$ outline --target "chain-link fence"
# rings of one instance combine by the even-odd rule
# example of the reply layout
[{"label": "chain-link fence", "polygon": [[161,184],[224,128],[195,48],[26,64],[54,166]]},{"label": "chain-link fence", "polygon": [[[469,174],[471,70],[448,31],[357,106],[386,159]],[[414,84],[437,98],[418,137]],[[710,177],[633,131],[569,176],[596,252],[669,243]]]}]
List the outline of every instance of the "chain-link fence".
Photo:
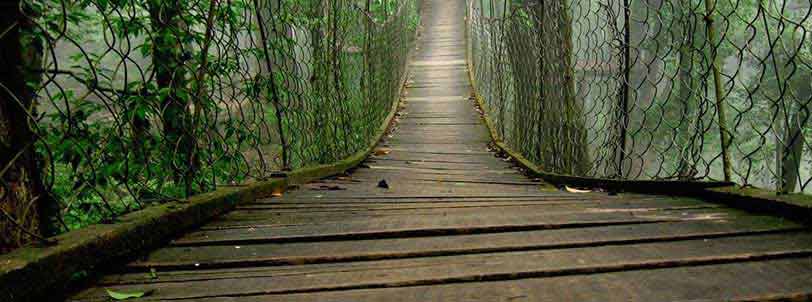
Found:
[{"label": "chain-link fence", "polygon": [[583,176],[628,179],[728,180],[784,192],[810,191],[812,179],[812,144],[809,123],[812,94],[812,2],[805,0],[775,0],[758,1],[724,0],[468,0],[468,24],[469,52],[477,91],[484,100],[486,113],[496,126],[498,135],[511,147],[549,172]]},{"label": "chain-link fence", "polygon": [[51,234],[90,223],[108,221],[123,213],[148,205],[269,176],[308,165],[333,162],[364,149],[396,99],[418,23],[418,0],[115,0],[13,0],[0,4],[2,61],[3,66],[0,117],[1,168],[0,247],[14,246],[42,234]]}]

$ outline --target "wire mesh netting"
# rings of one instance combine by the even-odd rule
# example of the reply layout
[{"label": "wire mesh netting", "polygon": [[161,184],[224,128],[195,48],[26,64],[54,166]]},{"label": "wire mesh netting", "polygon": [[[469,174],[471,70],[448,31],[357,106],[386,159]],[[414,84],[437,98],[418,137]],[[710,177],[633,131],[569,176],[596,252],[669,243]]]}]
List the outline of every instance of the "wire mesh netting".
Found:
[{"label": "wire mesh netting", "polygon": [[151,204],[268,177],[282,171],[339,160],[365,148],[397,99],[408,53],[412,47],[418,23],[418,0],[208,0],[186,1],[160,0],[15,0],[2,3],[2,46],[3,84],[0,129],[2,175],[0,233],[4,234],[0,246],[13,246],[40,234],[51,234],[91,223],[114,219],[117,215]]},{"label": "wire mesh netting", "polygon": [[485,111],[506,144],[549,172],[582,176],[624,179],[728,180],[785,192],[810,191],[812,150],[809,115],[812,92],[812,2],[805,0],[748,1],[729,0],[468,0],[468,33],[470,62],[478,93],[485,102]]}]

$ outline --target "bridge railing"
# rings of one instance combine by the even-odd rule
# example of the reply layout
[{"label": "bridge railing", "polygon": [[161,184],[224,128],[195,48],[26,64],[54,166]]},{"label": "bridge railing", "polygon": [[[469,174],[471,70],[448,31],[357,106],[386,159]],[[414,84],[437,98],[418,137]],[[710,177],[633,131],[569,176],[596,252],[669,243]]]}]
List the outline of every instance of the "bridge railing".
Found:
[{"label": "bridge railing", "polygon": [[728,0],[468,0],[468,37],[472,71],[478,93],[500,139],[545,171],[560,174],[613,179],[706,180],[732,181],[783,192],[809,192],[812,188],[812,135],[809,112],[812,106],[812,3],[804,0],[747,1]]},{"label": "bridge railing", "polygon": [[418,1],[295,0],[89,1],[14,0],[0,3],[0,62],[2,66],[0,101],[0,176],[0,251],[36,237],[114,219],[117,215],[152,204],[276,175],[287,170],[339,160],[364,148],[387,115],[397,95],[418,22]]}]

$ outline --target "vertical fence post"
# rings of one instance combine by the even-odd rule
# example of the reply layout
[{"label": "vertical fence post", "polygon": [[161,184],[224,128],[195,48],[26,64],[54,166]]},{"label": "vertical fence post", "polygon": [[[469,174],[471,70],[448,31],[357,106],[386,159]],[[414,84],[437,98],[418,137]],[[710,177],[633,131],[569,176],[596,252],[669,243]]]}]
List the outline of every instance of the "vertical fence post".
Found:
[{"label": "vertical fence post", "polygon": [[[282,108],[279,95],[273,73],[274,65],[272,61],[272,54],[269,48],[269,39],[261,13],[260,0],[254,0],[254,2],[260,35],[262,45],[262,49],[265,61],[266,67],[270,76],[269,80],[272,97],[272,103],[274,107],[275,114],[277,121],[277,129],[282,147],[282,170],[287,171],[291,170],[288,152],[288,147],[284,130]],[[270,13],[271,22],[271,26],[275,28],[276,24],[273,20],[273,12]]]},{"label": "vertical fence post", "polygon": [[627,130],[629,123],[629,118],[628,105],[631,67],[630,64],[631,57],[630,50],[630,5],[629,0],[624,0],[623,5],[624,24],[623,25],[623,43],[622,48],[623,54],[623,72],[619,102],[619,117],[618,122],[620,122],[619,128],[619,156],[616,169],[616,176],[623,179],[623,165],[624,161],[627,156],[626,148],[627,140]]},{"label": "vertical fence post", "polygon": [[715,102],[717,110],[717,116],[720,135],[724,181],[731,181],[731,163],[729,147],[730,139],[726,121],[726,113],[722,90],[721,76],[717,60],[718,55],[715,34],[713,15],[716,8],[716,0],[705,0],[705,5],[706,13],[705,17],[707,37],[710,49],[710,66],[713,78],[714,84]]}]

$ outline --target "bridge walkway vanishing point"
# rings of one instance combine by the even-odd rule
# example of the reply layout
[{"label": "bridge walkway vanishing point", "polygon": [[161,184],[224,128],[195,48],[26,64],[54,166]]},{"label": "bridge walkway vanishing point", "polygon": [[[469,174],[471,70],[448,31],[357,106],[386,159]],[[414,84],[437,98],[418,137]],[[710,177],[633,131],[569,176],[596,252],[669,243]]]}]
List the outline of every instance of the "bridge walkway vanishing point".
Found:
[{"label": "bridge walkway vanishing point", "polygon": [[[381,144],[376,154],[350,174],[309,184],[282,196],[244,205],[141,259],[100,278],[94,285],[75,294],[70,301],[107,301],[108,291],[148,293],[137,301],[165,300],[222,301],[582,301],[765,300],[791,297],[809,298],[812,291],[812,234],[803,226],[774,217],[744,212],[693,199],[626,194],[612,195],[598,192],[570,193],[546,187],[526,177],[487,149],[490,138],[469,96],[471,90],[465,62],[464,1],[431,0],[423,8],[425,32],[410,64],[411,75],[400,120],[394,135]],[[378,187],[382,179],[390,188]]]}]

